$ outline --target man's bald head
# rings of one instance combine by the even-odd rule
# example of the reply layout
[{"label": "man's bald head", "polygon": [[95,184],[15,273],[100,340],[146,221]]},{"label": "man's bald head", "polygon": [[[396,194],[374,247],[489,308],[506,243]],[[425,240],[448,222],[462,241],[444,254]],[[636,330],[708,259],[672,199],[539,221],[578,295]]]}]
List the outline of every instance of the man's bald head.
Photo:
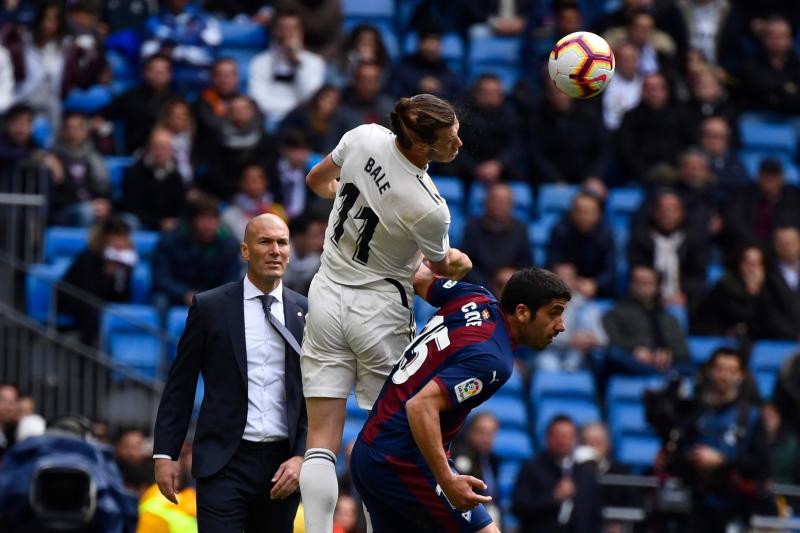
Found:
[{"label": "man's bald head", "polygon": [[247,273],[249,280],[265,293],[275,288],[283,275],[288,264],[290,251],[289,228],[284,220],[274,214],[262,214],[251,219],[245,229],[244,241],[240,245],[241,254],[243,259],[248,265]]},{"label": "man's bald head", "polygon": [[284,220],[278,216],[270,213],[258,215],[249,220],[245,228],[244,241],[246,242],[250,242],[254,236],[260,231],[267,228],[282,229],[288,234],[289,230],[288,226]]}]

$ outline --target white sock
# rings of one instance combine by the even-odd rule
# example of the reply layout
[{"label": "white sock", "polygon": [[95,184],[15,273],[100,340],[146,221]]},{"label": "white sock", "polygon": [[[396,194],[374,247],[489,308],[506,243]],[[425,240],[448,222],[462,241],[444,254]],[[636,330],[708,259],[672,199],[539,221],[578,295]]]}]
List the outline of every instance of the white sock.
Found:
[{"label": "white sock", "polygon": [[313,448],[306,451],[304,461],[302,465],[299,482],[303,505],[305,528],[306,533],[332,533],[335,507],[338,497],[338,482],[335,469],[336,457],[331,450],[320,448]]}]

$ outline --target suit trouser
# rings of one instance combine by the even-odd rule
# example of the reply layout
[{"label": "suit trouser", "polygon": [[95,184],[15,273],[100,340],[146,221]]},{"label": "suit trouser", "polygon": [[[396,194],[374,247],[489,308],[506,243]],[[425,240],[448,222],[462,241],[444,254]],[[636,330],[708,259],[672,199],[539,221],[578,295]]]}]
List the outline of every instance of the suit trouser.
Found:
[{"label": "suit trouser", "polygon": [[270,500],[270,491],[273,485],[270,481],[281,464],[290,457],[288,441],[257,443],[242,440],[230,461],[218,472],[211,476],[197,479],[198,528],[200,533],[235,533],[248,532],[293,533],[293,524],[300,498],[299,491],[284,500]]}]

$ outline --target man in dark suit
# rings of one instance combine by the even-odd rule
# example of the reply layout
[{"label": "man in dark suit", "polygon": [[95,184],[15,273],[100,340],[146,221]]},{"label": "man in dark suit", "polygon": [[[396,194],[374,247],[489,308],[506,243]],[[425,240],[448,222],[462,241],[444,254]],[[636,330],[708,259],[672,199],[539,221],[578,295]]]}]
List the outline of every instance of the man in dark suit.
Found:
[{"label": "man in dark suit", "polygon": [[513,512],[520,518],[520,533],[556,533],[560,532],[589,533],[598,530],[601,522],[601,507],[594,469],[590,465],[574,463],[572,455],[577,439],[575,423],[568,417],[561,415],[554,417],[547,428],[546,449],[522,466],[513,493]]},{"label": "man in dark suit", "polygon": [[766,289],[760,303],[762,308],[757,314],[759,325],[756,329],[755,335],[759,338],[796,340],[800,339],[800,230],[793,226],[778,227],[774,232],[774,261],[766,276]]},{"label": "man in dark suit", "polygon": [[226,284],[195,296],[162,397],[155,426],[154,452],[156,480],[163,495],[174,502],[178,479],[177,461],[190,421],[198,376],[202,372],[205,383],[205,395],[199,414],[193,446],[193,475],[197,480],[198,527],[204,532],[268,531],[278,533],[290,533],[299,501],[298,480],[306,444],[307,424],[301,381],[299,350],[307,307],[306,298],[282,286],[281,279],[287,266],[290,250],[288,226],[278,217],[267,214],[252,218],[246,229],[240,253],[248,266],[245,280]]}]

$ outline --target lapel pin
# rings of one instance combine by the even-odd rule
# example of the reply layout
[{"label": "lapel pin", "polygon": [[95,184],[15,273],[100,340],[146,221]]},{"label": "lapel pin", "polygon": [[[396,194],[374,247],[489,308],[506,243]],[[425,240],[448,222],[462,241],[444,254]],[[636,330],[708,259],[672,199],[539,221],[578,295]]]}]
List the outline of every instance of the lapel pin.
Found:
[{"label": "lapel pin", "polygon": [[298,312],[297,315],[297,316],[302,317],[302,312]]}]

